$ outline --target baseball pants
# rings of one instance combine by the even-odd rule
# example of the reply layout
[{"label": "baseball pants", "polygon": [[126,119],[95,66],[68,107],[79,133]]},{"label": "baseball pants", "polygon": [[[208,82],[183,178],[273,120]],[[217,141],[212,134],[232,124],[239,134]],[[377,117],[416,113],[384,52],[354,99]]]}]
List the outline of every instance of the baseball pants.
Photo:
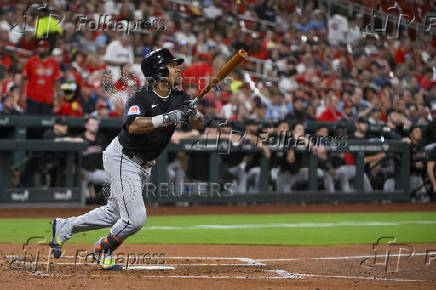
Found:
[{"label": "baseball pants", "polygon": [[66,219],[58,219],[60,224],[58,234],[63,242],[71,238],[73,234],[80,232],[105,228],[112,227],[110,231],[117,239],[123,240],[132,235],[141,229],[145,223],[147,215],[142,193],[144,187],[151,174],[151,168],[144,168],[131,160],[122,153],[122,146],[116,137],[106,149],[103,153],[103,165],[110,184],[110,194],[106,205],[95,209],[83,215]]},{"label": "baseball pants", "polygon": [[[340,180],[341,185],[341,189],[346,192],[351,192],[352,190],[350,186],[350,180],[354,179],[356,175],[356,166],[354,165],[344,165],[336,169],[336,179]],[[369,179],[366,173],[365,172],[363,176],[364,180],[364,190],[365,192],[369,192],[373,191],[373,189]]]},{"label": "baseball pants", "polygon": [[[288,171],[280,172],[278,178],[278,192],[293,192],[292,188],[297,182],[304,181],[309,181],[309,168],[300,168],[297,173],[293,174]],[[323,178],[326,190],[330,191],[334,191],[334,185],[332,177],[321,169],[317,167],[317,172],[318,178]]]}]

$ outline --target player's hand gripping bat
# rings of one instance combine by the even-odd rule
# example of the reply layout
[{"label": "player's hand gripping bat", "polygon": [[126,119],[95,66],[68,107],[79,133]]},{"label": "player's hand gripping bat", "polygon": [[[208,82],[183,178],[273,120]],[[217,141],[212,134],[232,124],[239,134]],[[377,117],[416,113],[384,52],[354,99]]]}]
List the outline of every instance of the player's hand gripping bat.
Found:
[{"label": "player's hand gripping bat", "polygon": [[248,54],[244,49],[240,49],[223,67],[201,92],[200,92],[194,100],[192,100],[192,104],[196,104],[198,100],[204,96],[206,94],[229,74],[237,66],[248,56]]}]

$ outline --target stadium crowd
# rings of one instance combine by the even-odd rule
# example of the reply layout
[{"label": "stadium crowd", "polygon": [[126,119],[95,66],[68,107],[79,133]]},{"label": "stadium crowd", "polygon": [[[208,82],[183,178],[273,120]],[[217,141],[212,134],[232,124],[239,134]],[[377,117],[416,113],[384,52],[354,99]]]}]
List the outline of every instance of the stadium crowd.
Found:
[{"label": "stadium crowd", "polygon": [[[422,185],[427,178],[431,181],[431,191],[436,191],[436,179],[433,172],[436,152],[431,151],[431,144],[436,142],[436,38],[428,31],[417,31],[411,27],[399,29],[397,37],[389,37],[362,29],[371,22],[371,16],[358,11],[353,12],[334,5],[327,9],[327,1],[269,0],[229,0],[177,1],[51,0],[48,6],[34,4],[30,1],[3,1],[0,19],[0,75],[2,99],[0,115],[36,115],[118,117],[122,115],[124,101],[133,90],[144,83],[139,66],[142,57],[154,48],[165,47],[184,59],[182,85],[193,95],[206,84],[204,77],[212,77],[238,49],[243,48],[249,52],[250,59],[232,73],[230,81],[211,91],[198,105],[207,120],[222,119],[244,123],[246,131],[254,136],[262,132],[278,135],[288,130],[295,136],[305,136],[309,133],[319,136],[346,136],[350,139],[398,139],[411,144],[412,152],[423,153],[425,144],[429,154],[425,158],[413,154],[410,184],[424,195],[426,191]],[[277,190],[290,191],[298,187],[295,181],[308,181],[306,153],[290,150],[285,154],[271,153],[265,145],[260,145],[272,168],[281,168],[272,174]],[[353,155],[345,153],[334,155],[317,148],[314,152],[321,160],[318,175],[327,190],[353,191],[352,181],[356,173]],[[384,152],[365,156],[364,190],[369,191],[376,189],[392,190],[395,186],[393,179],[395,164]],[[256,190],[259,171],[258,158],[242,154],[234,154],[223,163],[231,181],[235,179],[241,191],[247,190],[252,179]],[[399,0],[395,9],[415,19],[416,23],[427,24],[427,16],[436,12],[436,6],[431,0],[413,5]],[[348,133],[341,125],[330,131],[324,122],[351,122],[356,129]],[[173,141],[203,133],[179,129]],[[126,31],[126,23],[142,20],[150,20],[135,27],[135,31]],[[307,122],[320,122],[315,132],[306,132]],[[386,5],[378,5],[376,0],[366,6],[387,11]],[[396,34],[396,23],[388,23],[387,34]],[[217,132],[214,121],[204,132]],[[79,15],[85,15],[89,21],[78,24]],[[375,126],[380,129],[370,133],[369,126]],[[49,21],[56,14],[62,21]],[[113,28],[123,22],[121,30]],[[383,25],[378,19],[374,24]]]}]

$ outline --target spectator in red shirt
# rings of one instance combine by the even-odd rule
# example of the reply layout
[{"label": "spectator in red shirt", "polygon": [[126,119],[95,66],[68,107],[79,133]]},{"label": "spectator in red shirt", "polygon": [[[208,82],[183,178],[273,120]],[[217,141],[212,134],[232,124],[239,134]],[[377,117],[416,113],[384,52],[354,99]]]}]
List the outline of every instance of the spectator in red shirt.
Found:
[{"label": "spectator in red shirt", "polygon": [[59,110],[55,112],[56,114],[57,115],[75,117],[82,117],[84,116],[83,109],[80,103],[76,100],[69,102],[62,100]]},{"label": "spectator in red shirt", "polygon": [[103,100],[99,100],[97,106],[96,115],[92,115],[95,116],[97,116],[101,118],[102,117],[108,117],[109,115],[109,105]]},{"label": "spectator in red shirt", "polygon": [[24,80],[27,80],[26,91],[26,114],[33,115],[53,115],[53,105],[60,102],[59,98],[60,94],[59,78],[61,77],[59,65],[54,59],[49,56],[49,43],[45,40],[40,40],[38,43],[37,54],[28,59],[23,70],[23,81],[20,89],[23,90]]},{"label": "spectator in red shirt", "polygon": [[332,93],[331,93],[327,96],[326,101],[326,109],[322,112],[318,118],[318,121],[325,122],[335,122],[339,121],[342,117],[342,114],[338,111],[336,110],[338,106],[339,102],[339,101],[336,95]]}]

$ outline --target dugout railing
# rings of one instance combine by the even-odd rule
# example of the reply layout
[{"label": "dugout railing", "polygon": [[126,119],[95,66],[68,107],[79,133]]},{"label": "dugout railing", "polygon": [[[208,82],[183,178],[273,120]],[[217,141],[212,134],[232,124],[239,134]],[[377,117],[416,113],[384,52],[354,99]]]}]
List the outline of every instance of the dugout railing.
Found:
[{"label": "dugout railing", "polygon": [[[21,116],[0,116],[0,139],[17,139],[21,140],[26,139],[41,139],[43,135],[43,131],[52,127],[54,119],[53,117]],[[121,118],[102,118],[100,125],[100,132],[104,134],[108,139],[111,139],[117,135],[122,125],[122,121]],[[311,134],[318,128],[322,126],[326,127],[332,132],[336,127],[341,126],[350,131],[355,129],[353,122],[335,122],[337,123],[327,122],[310,121],[305,124],[306,131]],[[68,125],[69,133],[78,134],[84,131],[85,118],[77,117],[67,117],[66,120]],[[23,151],[17,150],[13,152],[14,165],[17,165],[24,158]],[[382,125],[369,125],[369,132],[379,136],[382,131]],[[234,121],[236,122],[230,122],[233,128],[243,130],[245,127],[243,122]],[[425,129],[424,124],[421,128]]]},{"label": "dugout railing", "polygon": [[[52,205],[77,206],[85,204],[85,197],[82,193],[82,173],[80,169],[82,160],[82,153],[88,146],[86,142],[59,142],[48,140],[5,140],[0,139],[0,183],[0,205],[5,205],[12,204],[15,206],[24,205],[44,205],[42,204]],[[37,152],[43,153],[43,155],[39,155],[38,161],[43,166],[49,163],[50,154],[60,153],[65,156],[62,168],[65,181],[63,186],[55,187],[33,187],[21,186],[17,188],[11,188],[10,183],[12,175],[10,169],[13,162],[13,156],[12,152],[19,152],[23,153],[24,159],[28,159],[33,154]]]},{"label": "dugout railing", "polygon": [[[410,145],[401,141],[390,141],[380,142],[353,140],[348,140],[344,146],[325,146],[328,151],[350,152],[355,154],[356,175],[355,180],[355,190],[351,192],[342,192],[338,190],[331,192],[323,190],[318,190],[317,164],[318,160],[316,156],[306,149],[302,149],[308,156],[308,165],[309,171],[308,190],[293,191],[292,193],[286,193],[269,190],[270,160],[261,153],[260,162],[260,192],[248,192],[223,191],[219,192],[205,189],[202,193],[197,192],[175,193],[166,185],[164,192],[159,192],[158,187],[153,190],[146,189],[143,194],[148,197],[149,202],[160,203],[185,202],[204,203],[272,202],[294,203],[299,202],[355,202],[388,201],[400,202],[409,200]],[[220,183],[221,179],[220,164],[222,154],[230,154],[242,151],[248,154],[262,151],[254,145],[232,146],[224,150],[209,140],[207,144],[202,144],[205,140],[194,139],[196,140],[183,140],[178,145],[170,144],[157,160],[159,166],[153,171],[152,184],[165,184],[168,180],[167,176],[168,153],[181,151],[193,153],[207,154],[209,162],[197,170],[208,170],[208,179],[203,181],[206,185]],[[376,190],[367,193],[363,189],[364,159],[366,153],[376,153],[383,152],[397,155],[398,165],[395,169],[395,190],[391,192]],[[279,151],[288,149],[278,146],[269,146],[271,151]]]},{"label": "dugout railing", "polygon": [[[348,140],[347,144],[339,149],[345,152],[351,152],[356,155],[355,159],[357,172],[355,182],[355,191],[351,193],[318,191],[317,164],[317,158],[309,152],[309,186],[308,190],[285,193],[271,191],[268,184],[270,171],[268,159],[260,154],[260,192],[244,193],[233,192],[229,194],[216,195],[206,194],[206,197],[196,194],[183,194],[175,195],[149,194],[145,193],[151,203],[168,203],[182,201],[187,202],[208,203],[255,202],[360,202],[381,200],[400,201],[409,200],[409,186],[408,181],[410,162],[410,146],[400,141],[390,141],[380,142]],[[52,127],[53,117],[37,117],[19,116],[17,117],[0,117],[0,141],[1,146],[0,155],[3,159],[2,166],[2,185],[0,189],[6,187],[8,171],[13,165],[19,167],[30,151],[71,151],[71,157],[85,149],[86,144],[74,143],[66,143],[26,139],[33,135],[37,137],[43,130]],[[167,169],[169,153],[182,151],[191,154],[199,153],[207,155],[206,162],[199,168],[194,170],[208,171],[207,183],[216,183],[221,181],[220,162],[223,153],[210,143],[205,149],[201,144],[202,140],[184,140],[179,144],[170,144],[157,161],[159,165],[154,168],[152,176],[152,181],[154,185],[167,182]],[[398,155],[398,165],[396,169],[396,188],[394,192],[385,192],[381,191],[363,192],[363,173],[364,169],[363,160],[365,152],[386,152]],[[121,124],[121,119],[111,118],[101,120],[101,131],[109,139],[117,135]],[[83,132],[84,118],[67,118],[67,122],[71,131],[79,133]],[[339,123],[331,123],[308,122],[306,126],[308,132],[312,132],[321,125],[333,130]],[[260,152],[260,148],[245,145],[229,147],[229,154],[237,151]],[[76,194],[80,189],[81,175],[74,175],[77,183],[72,193],[74,202],[84,203],[84,196],[77,198]],[[354,129],[354,123],[340,123],[350,130]],[[79,158],[73,158],[74,166],[80,169]],[[236,128],[244,128],[243,124],[236,122],[231,125]],[[370,131],[377,132],[382,128],[375,126],[370,126]],[[275,146],[270,146],[271,151],[284,150]],[[46,192],[52,192],[51,188]]]}]

